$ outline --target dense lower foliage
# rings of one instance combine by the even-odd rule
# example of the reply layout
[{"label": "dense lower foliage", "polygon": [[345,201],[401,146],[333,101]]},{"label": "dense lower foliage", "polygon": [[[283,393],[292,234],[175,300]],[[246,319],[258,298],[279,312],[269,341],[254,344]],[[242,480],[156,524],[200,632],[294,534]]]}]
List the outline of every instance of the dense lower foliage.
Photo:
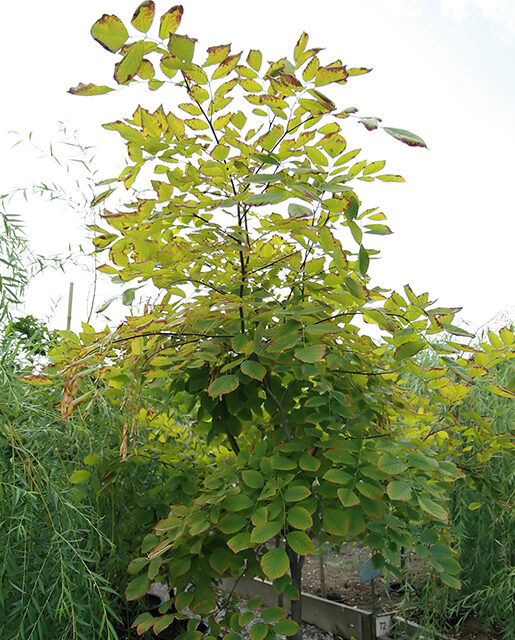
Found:
[{"label": "dense lower foliage", "polygon": [[[371,551],[374,566],[397,572],[401,548],[426,556],[444,586],[460,588],[460,568],[448,520],[453,485],[508,445],[508,434],[495,429],[485,416],[464,402],[480,380],[488,392],[511,399],[514,392],[496,383],[490,370],[515,354],[514,333],[507,327],[473,345],[465,340],[474,337],[453,323],[457,309],[436,307],[427,294],[388,292],[370,281],[367,268],[378,252],[367,247],[367,234],[389,234],[382,211],[362,208],[356,181],[402,181],[402,177],[382,172],[386,162],[363,160],[359,149],[348,150],[343,130],[354,117],[369,130],[381,128],[377,118],[358,118],[355,108],[340,109],[320,88],[338,88],[370,70],[346,67],[340,60],[323,62],[320,48],[308,48],[308,36],[302,33],[291,56],[265,63],[259,50],[233,54],[230,45],[212,46],[199,65],[193,38],[177,33],[184,9],[176,5],[160,17],[155,38],[147,34],[154,20],[154,2],[147,0],[138,7],[131,22],[137,33],[132,38],[119,18],[105,14],[92,28],[92,35],[107,51],[120,54],[113,76],[120,86],[145,81],[153,92],[172,88],[181,101],[175,110],[137,108],[132,117],[105,125],[126,140],[129,160],[120,177],[105,184],[137,185],[139,195],[120,211],[103,213],[103,226],[94,225],[97,252],[109,251],[101,270],[122,282],[151,283],[159,292],[157,302],[125,320],[117,329],[98,332],[85,323],[79,336],[67,331],[52,353],[54,365],[66,377],[60,411],[65,419],[105,398],[129,415],[123,427],[121,453],[125,459],[140,429],[155,427],[157,436],[138,453],[175,465],[184,463],[184,437],[196,460],[169,492],[167,511],[144,538],[140,554],[129,565],[128,601],[143,599],[153,581],[166,581],[174,591],[157,618],[143,612],[134,623],[139,633],[167,628],[176,618],[189,620],[181,639],[237,638],[254,615],[232,611],[220,601],[216,587],[222,577],[246,575],[272,580],[277,591],[290,596],[294,623],[281,608],[269,609],[251,631],[251,640],[296,635],[301,615],[299,594],[304,557],[315,552],[314,542],[341,544],[350,538],[361,540]],[[409,146],[425,147],[422,138],[401,129],[383,129]],[[109,93],[110,87],[81,83],[70,92],[81,96]],[[184,403],[189,418],[176,425],[165,400]],[[102,203],[115,190],[112,186],[93,201]],[[89,470],[81,469],[76,482],[90,478]],[[135,286],[126,290],[126,300],[134,299]]]}]

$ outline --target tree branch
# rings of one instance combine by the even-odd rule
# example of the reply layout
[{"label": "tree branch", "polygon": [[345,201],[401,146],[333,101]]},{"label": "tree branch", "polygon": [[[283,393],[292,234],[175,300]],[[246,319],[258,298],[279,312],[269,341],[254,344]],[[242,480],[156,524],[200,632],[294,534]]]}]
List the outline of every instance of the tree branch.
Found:
[{"label": "tree branch", "polygon": [[277,398],[273,392],[270,386],[270,381],[269,374],[266,374],[263,380],[263,387],[267,396],[273,403],[277,408],[279,412],[280,417],[283,430],[286,436],[288,441],[292,441],[292,437],[288,427],[287,420],[283,405]]}]

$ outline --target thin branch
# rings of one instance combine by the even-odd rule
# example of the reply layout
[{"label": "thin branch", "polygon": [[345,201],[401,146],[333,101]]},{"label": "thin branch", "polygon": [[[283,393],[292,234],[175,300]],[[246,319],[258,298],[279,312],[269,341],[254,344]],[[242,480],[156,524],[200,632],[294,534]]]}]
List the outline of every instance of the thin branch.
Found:
[{"label": "thin branch", "polygon": [[220,413],[226,435],[233,450],[236,455],[239,455],[240,449],[233,434],[230,431],[226,419],[225,410],[225,406],[223,398],[220,403]]},{"label": "thin branch", "polygon": [[280,417],[282,426],[288,441],[292,441],[292,437],[288,427],[287,420],[283,405],[277,398],[273,392],[270,386],[270,379],[268,373],[263,380],[263,387],[267,396],[273,403],[277,408],[279,412]]},{"label": "thin branch", "polygon": [[296,250],[296,251],[280,257],[276,259],[271,262],[264,265],[260,267],[258,267],[248,272],[248,275],[252,274],[256,272],[270,267],[277,263],[295,255],[300,252],[300,250]]}]

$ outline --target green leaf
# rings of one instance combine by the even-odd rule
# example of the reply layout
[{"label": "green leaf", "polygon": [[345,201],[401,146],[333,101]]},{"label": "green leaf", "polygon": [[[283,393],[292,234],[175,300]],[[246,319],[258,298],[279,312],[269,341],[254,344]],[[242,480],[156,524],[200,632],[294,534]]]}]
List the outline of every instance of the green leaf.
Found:
[{"label": "green leaf", "polygon": [[365,531],[366,527],[366,523],[363,517],[361,509],[357,507],[353,507],[348,509],[348,528],[350,536],[357,536]]},{"label": "green leaf", "polygon": [[295,358],[303,362],[310,363],[314,363],[322,360],[325,354],[326,350],[325,346],[320,344],[317,344],[295,349],[294,354]]},{"label": "green leaf", "polygon": [[247,519],[244,517],[235,513],[229,513],[222,518],[218,524],[218,528],[225,534],[230,534],[235,533],[242,529],[247,523]]},{"label": "green leaf", "polygon": [[209,557],[209,563],[212,568],[221,576],[228,568],[230,564],[231,556],[232,555],[227,548],[219,547],[213,551]]},{"label": "green leaf", "polygon": [[403,460],[386,454],[381,456],[378,461],[378,468],[382,471],[391,475],[396,475],[403,472],[407,469],[407,464]]},{"label": "green leaf", "polygon": [[289,620],[283,620],[274,625],[273,629],[275,633],[280,636],[292,636],[296,634],[300,628],[298,624],[292,620],[288,619]]},{"label": "green leaf", "polygon": [[382,174],[384,175],[375,176],[377,180],[378,179],[384,182],[405,182],[405,179],[400,175],[386,174]]},{"label": "green leaf", "polygon": [[360,246],[358,258],[358,263],[360,272],[362,275],[366,275],[369,265],[369,255],[365,248],[361,244]]},{"label": "green leaf", "polygon": [[313,216],[313,212],[310,208],[303,205],[298,204],[294,203],[290,203],[288,206],[288,212],[291,218],[304,218]]},{"label": "green leaf", "polygon": [[155,621],[153,625],[153,630],[156,635],[158,635],[164,630],[169,627],[171,623],[175,620],[175,614],[171,613],[172,614],[167,614],[162,616]]},{"label": "green leaf", "polygon": [[358,505],[360,501],[358,496],[353,492],[351,488],[339,488],[337,492],[338,497],[344,507],[348,507]]},{"label": "green leaf", "polygon": [[461,589],[461,584],[460,580],[453,576],[445,573],[440,573],[440,578],[444,584],[445,584],[455,589]]},{"label": "green leaf", "polygon": [[307,487],[299,485],[290,485],[285,492],[283,497],[286,502],[297,502],[302,500],[311,495],[311,491]]},{"label": "green leaf", "polygon": [[365,169],[363,171],[363,175],[368,175],[372,173],[375,173],[380,170],[383,169],[386,163],[385,161],[376,161],[367,165]]},{"label": "green leaf", "polygon": [[261,473],[255,470],[244,470],[242,473],[242,478],[244,483],[249,487],[253,489],[257,489],[263,487],[264,483],[264,479]]},{"label": "green leaf", "polygon": [[245,360],[240,366],[241,371],[246,375],[257,380],[262,380],[265,376],[267,371],[265,367],[260,363],[254,360]]},{"label": "green leaf", "polygon": [[89,83],[87,84],[80,83],[75,87],[71,87],[67,92],[73,95],[86,96],[101,95],[113,91],[114,89],[105,85],[97,85]]},{"label": "green leaf", "polygon": [[348,523],[343,511],[329,508],[324,508],[323,515],[323,527],[328,533],[339,536],[344,536],[348,527]]},{"label": "green leaf", "polygon": [[143,40],[134,44],[125,55],[121,61],[117,64],[115,69],[114,78],[119,84],[125,84],[134,78],[137,74],[140,68],[144,51],[144,45]]},{"label": "green leaf", "polygon": [[373,484],[359,480],[356,486],[359,492],[363,495],[373,500],[380,500],[383,495],[382,485]]},{"label": "green leaf", "polygon": [[274,607],[267,607],[261,612],[260,617],[266,622],[275,622],[284,619],[288,613],[281,607],[277,607],[273,606]]},{"label": "green leaf", "polygon": [[449,521],[448,520],[448,515],[446,510],[440,505],[435,502],[425,495],[418,495],[417,498],[420,507],[429,514],[436,518],[445,522]]},{"label": "green leaf", "polygon": [[270,204],[274,204],[282,201],[286,198],[286,194],[282,193],[272,192],[266,192],[261,194],[251,194],[245,198],[245,204],[253,205],[257,206]]},{"label": "green leaf", "polygon": [[148,558],[144,557],[139,557],[141,558],[136,558],[132,560],[129,564],[127,568],[127,573],[133,575],[137,573],[149,564]]},{"label": "green leaf", "polygon": [[406,130],[396,128],[384,127],[382,128],[390,135],[404,143],[410,146],[414,146],[427,148],[427,146],[423,139],[417,135],[410,132]]},{"label": "green leaf", "polygon": [[283,525],[282,521],[274,521],[259,525],[252,530],[251,535],[251,542],[257,544],[262,544],[266,542],[277,535],[282,529]]},{"label": "green leaf", "polygon": [[395,360],[403,360],[413,356],[418,353],[427,346],[427,342],[424,340],[417,340],[413,341],[407,342],[401,345],[395,350],[394,354]]},{"label": "green leaf", "polygon": [[270,627],[266,623],[262,622],[256,622],[251,628],[249,633],[250,637],[250,640],[264,640],[268,633]]},{"label": "green leaf", "polygon": [[135,297],[135,293],[137,290],[137,288],[132,288],[125,290],[122,294],[122,299],[121,297],[122,303],[126,306],[130,306],[133,302]]},{"label": "green leaf", "polygon": [[292,459],[278,454],[274,454],[270,459],[271,467],[276,470],[280,470],[284,471],[296,469],[297,465],[295,461]]},{"label": "green leaf", "polygon": [[307,534],[303,531],[295,531],[287,534],[286,538],[289,545],[294,552],[302,556],[309,555],[315,553],[315,548],[312,541]]},{"label": "green leaf", "polygon": [[151,0],[144,0],[137,8],[134,13],[131,22],[134,27],[138,30],[145,33],[148,31],[152,24],[155,13],[155,3]]},{"label": "green leaf", "polygon": [[223,507],[228,511],[235,512],[239,512],[245,510],[254,506],[254,501],[250,499],[247,495],[241,493],[234,495],[228,496],[223,503]]},{"label": "green leaf", "polygon": [[315,457],[307,454],[303,454],[299,460],[299,466],[302,470],[306,471],[315,472],[319,469],[321,462]]},{"label": "green leaf", "polygon": [[352,296],[360,300],[367,300],[368,294],[366,287],[362,283],[357,281],[354,277],[350,276],[346,276],[344,279],[344,283],[349,292],[353,295]]},{"label": "green leaf", "polygon": [[235,554],[252,546],[250,538],[251,536],[250,532],[244,532],[236,535],[230,538],[227,542],[228,547],[232,550]]},{"label": "green leaf", "polygon": [[306,530],[313,525],[313,521],[309,511],[303,507],[299,506],[295,506],[288,509],[286,514],[288,523],[294,528],[302,530]]},{"label": "green leaf", "polygon": [[244,613],[239,615],[238,619],[238,623],[240,627],[245,628],[254,618],[254,614],[250,611],[248,611]]},{"label": "green leaf", "polygon": [[387,486],[386,491],[391,500],[404,501],[410,501],[412,494],[412,489],[410,484],[406,482],[400,481],[391,481]]},{"label": "green leaf", "polygon": [[175,32],[179,26],[182,18],[183,12],[183,7],[180,5],[176,5],[170,9],[161,16],[160,21],[159,37],[164,39]]},{"label": "green leaf", "polygon": [[278,547],[264,554],[260,563],[263,571],[267,578],[273,580],[286,574],[290,566],[289,560],[285,550],[281,547]]},{"label": "green leaf", "polygon": [[474,511],[478,509],[482,506],[480,502],[472,502],[468,505],[468,509],[472,511]]},{"label": "green leaf", "polygon": [[137,617],[131,627],[136,629],[139,636],[152,627],[156,619],[148,612],[144,612]]},{"label": "green leaf", "polygon": [[125,43],[128,37],[128,32],[122,22],[117,16],[104,14],[100,19],[95,22],[91,29],[91,35],[102,47],[111,52],[117,52]]},{"label": "green leaf", "polygon": [[192,61],[194,53],[195,41],[187,36],[183,35],[171,34],[169,41],[168,48],[171,54],[184,62],[189,63]]},{"label": "green leaf", "polygon": [[254,610],[262,606],[262,601],[261,597],[257,596],[255,596],[247,601],[247,608],[251,610]]},{"label": "green leaf", "polygon": [[331,468],[324,474],[323,478],[328,481],[335,484],[346,484],[353,480],[353,476],[348,473],[336,468]]},{"label": "green leaf", "polygon": [[209,385],[208,390],[209,395],[213,398],[219,397],[225,394],[230,393],[238,387],[239,383],[238,376],[231,374],[222,376],[216,379]]},{"label": "green leaf", "polygon": [[147,593],[150,586],[150,581],[144,573],[143,575],[139,576],[130,582],[129,583],[125,591],[125,596],[127,601],[137,600],[142,598]]},{"label": "green leaf", "polygon": [[89,479],[91,472],[87,470],[83,469],[81,470],[77,470],[72,473],[69,477],[69,481],[73,484],[78,484],[83,482]]}]

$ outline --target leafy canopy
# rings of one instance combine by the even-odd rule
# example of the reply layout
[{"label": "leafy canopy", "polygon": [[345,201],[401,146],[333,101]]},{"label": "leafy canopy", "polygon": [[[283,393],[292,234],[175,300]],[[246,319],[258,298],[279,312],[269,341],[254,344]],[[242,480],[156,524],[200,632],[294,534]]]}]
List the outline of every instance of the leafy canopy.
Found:
[{"label": "leafy canopy", "polygon": [[[428,557],[444,583],[457,588],[459,568],[450,545],[446,497],[452,484],[464,475],[459,456],[468,443],[488,443],[490,452],[503,444],[476,413],[455,413],[478,377],[488,376],[490,367],[513,353],[514,335],[508,328],[477,348],[463,341],[473,336],[453,323],[457,308],[441,308],[406,285],[403,295],[371,284],[367,268],[378,252],[367,247],[367,236],[390,234],[383,212],[363,208],[355,187],[359,181],[403,181],[400,176],[383,172],[385,162],[364,160],[360,149],[348,149],[343,130],[354,117],[370,131],[383,128],[379,118],[358,118],[356,108],[339,109],[325,91],[339,88],[370,69],[346,67],[341,60],[325,62],[303,32],[290,56],[268,63],[259,50],[233,53],[229,44],[215,45],[199,56],[194,39],[179,32],[183,8],[175,5],[155,22],[152,0],[138,6],[131,23],[139,33],[131,36],[118,17],[105,15],[93,26],[92,35],[107,50],[119,54],[113,78],[120,85],[146,83],[153,92],[171,87],[183,99],[175,110],[137,108],[132,117],[103,125],[126,140],[129,161],[118,178],[105,183],[137,188],[137,196],[120,211],[103,213],[104,227],[96,226],[95,247],[109,256],[100,268],[122,282],[152,283],[160,293],[157,302],[115,329],[96,332],[86,324],[78,337],[69,332],[53,356],[67,374],[62,406],[64,418],[75,408],[86,375],[107,381],[111,400],[133,407],[135,425],[139,416],[138,391],[143,386],[192,397],[196,411],[191,428],[205,443],[214,463],[203,468],[196,495],[175,505],[144,542],[126,597],[142,598],[152,581],[167,578],[176,591],[174,607],[207,616],[218,609],[214,580],[244,574],[269,578],[294,601],[298,594],[297,571],[304,556],[314,552],[313,538],[340,544],[349,536],[362,540],[372,551],[374,564],[396,571],[400,547],[407,546]],[[237,635],[246,622],[228,614],[222,620],[209,617],[210,633],[217,637],[221,625]],[[426,147],[421,137],[401,129],[385,127],[383,131],[411,146]],[[112,88],[81,83],[69,91],[80,96],[111,92]],[[158,623],[143,615],[134,623],[141,633],[153,624],[166,625],[172,620],[164,609]],[[254,635],[273,637],[273,621],[254,626]],[[294,634],[298,627],[278,621],[277,633]],[[424,367],[424,352],[434,351],[438,364]],[[421,393],[410,392],[407,379],[419,379]],[[278,535],[285,537],[284,547],[266,545]],[[110,185],[94,202],[104,201],[114,190]],[[374,326],[375,340],[362,327]],[[495,385],[493,393],[512,395]],[[125,300],[133,302],[134,286]]]}]

